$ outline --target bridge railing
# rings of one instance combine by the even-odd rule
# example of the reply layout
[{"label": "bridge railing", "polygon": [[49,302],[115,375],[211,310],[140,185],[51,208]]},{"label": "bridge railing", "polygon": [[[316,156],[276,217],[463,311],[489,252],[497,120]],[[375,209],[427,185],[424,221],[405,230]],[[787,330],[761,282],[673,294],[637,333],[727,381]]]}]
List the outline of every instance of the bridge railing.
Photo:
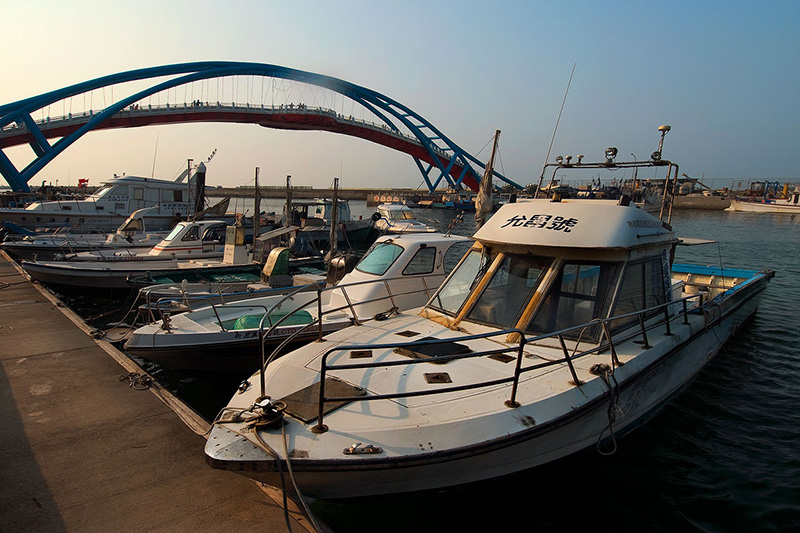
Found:
[{"label": "bridge railing", "polygon": [[[180,113],[200,109],[211,111],[242,111],[263,114],[287,113],[304,114],[314,114],[330,116],[341,122],[355,124],[408,142],[423,145],[416,137],[391,129],[388,125],[344,115],[330,108],[318,107],[309,107],[304,104],[274,105],[252,105],[248,103],[225,103],[217,102],[213,104],[196,100],[197,104],[190,102],[175,104],[154,105],[150,104],[145,105],[137,104],[127,107],[115,113],[113,117],[129,117],[147,115]],[[34,121],[43,131],[66,125],[87,123],[99,110],[87,110],[80,112],[51,116]],[[0,136],[23,134],[29,131],[28,127],[23,124],[12,123],[0,129]],[[434,143],[433,149],[442,155],[448,154]]]}]

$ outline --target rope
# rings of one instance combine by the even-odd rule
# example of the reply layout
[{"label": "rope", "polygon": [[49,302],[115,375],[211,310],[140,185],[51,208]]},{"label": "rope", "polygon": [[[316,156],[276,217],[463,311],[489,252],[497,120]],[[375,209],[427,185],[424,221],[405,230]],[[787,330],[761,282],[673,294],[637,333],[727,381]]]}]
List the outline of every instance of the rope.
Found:
[{"label": "rope", "polygon": [[149,389],[153,381],[149,375],[136,372],[129,372],[129,373],[120,375],[119,378],[120,382],[127,380],[129,381],[129,387],[135,390],[145,390]]},{"label": "rope", "polygon": [[[105,339],[112,343],[124,340],[135,327],[135,320],[128,324],[127,323],[127,319],[136,307],[138,300],[139,294],[138,292],[134,294],[131,305],[126,313],[120,321],[104,330],[99,328],[95,330],[93,330],[91,334],[94,339]],[[112,338],[108,336],[108,331],[114,327],[121,325],[119,324],[124,324],[129,328],[118,338]],[[112,312],[109,312],[87,319],[87,321],[107,315]]]},{"label": "rope", "polygon": [[[288,499],[284,472],[281,458],[277,452],[263,440],[258,430],[258,421],[263,415],[259,415],[255,410],[261,407],[257,404],[246,409],[237,411],[231,421],[244,423],[251,429],[257,445],[275,461],[280,477],[284,514],[284,518],[288,531],[292,532],[291,524],[288,507]],[[278,418],[280,424],[288,473],[294,489],[315,531],[321,531],[314,518],[296,482],[289,458],[288,443],[283,420]],[[222,418],[223,414],[234,410],[227,407],[221,410],[212,423],[211,428]],[[242,416],[246,413],[252,413],[254,417],[246,419]]]},{"label": "rope", "polygon": [[275,460],[280,477],[281,485],[281,489],[283,497],[283,503],[284,517],[287,528],[290,533],[292,532],[292,528],[288,511],[288,500],[283,469],[279,455],[262,439],[258,432],[257,428],[253,428],[253,434],[259,445],[263,450]]},{"label": "rope", "polygon": [[[613,455],[617,450],[617,445],[612,423],[616,420],[616,416],[622,412],[618,405],[619,393],[619,388],[618,383],[614,375],[613,367],[605,364],[596,364],[591,367],[590,372],[601,377],[608,387],[610,394],[610,400],[607,412],[608,424],[599,434],[596,446],[597,451],[600,455],[607,456]],[[607,430],[611,439],[612,447],[608,452],[601,449],[601,443]],[[613,379],[614,386],[610,385]]]},{"label": "rope", "polygon": [[319,532],[320,528],[316,522],[312,513],[307,505],[305,499],[298,486],[292,469],[291,462],[289,459],[288,442],[287,436],[285,430],[285,424],[280,426],[283,439],[284,448],[289,476],[298,497],[306,513],[306,515],[310,520],[315,531]]}]

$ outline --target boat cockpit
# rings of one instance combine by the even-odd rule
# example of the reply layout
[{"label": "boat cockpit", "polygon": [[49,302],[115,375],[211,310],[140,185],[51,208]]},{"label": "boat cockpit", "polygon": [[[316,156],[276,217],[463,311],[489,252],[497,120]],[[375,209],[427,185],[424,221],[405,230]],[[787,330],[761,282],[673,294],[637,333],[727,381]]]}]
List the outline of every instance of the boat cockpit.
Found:
[{"label": "boat cockpit", "polygon": [[[638,210],[632,207],[617,212],[633,214],[633,220],[620,220],[641,244],[627,248],[615,243],[603,243],[603,235],[587,232],[586,237],[596,243],[592,248],[552,246],[529,239],[527,243],[504,239],[496,242],[482,241],[480,232],[475,236],[478,240],[443,284],[423,313],[427,316],[454,329],[468,327],[468,323],[502,330],[517,329],[533,337],[590,323],[595,320],[633,313],[664,304],[672,299],[669,258],[677,241],[667,229],[647,235],[637,235]],[[599,342],[601,330],[599,326],[565,332],[565,337]],[[631,324],[631,320],[621,319],[610,324],[612,333]],[[498,231],[497,224],[490,224],[484,234]],[[548,202],[536,201],[542,207]],[[576,233],[567,238],[576,238]]]}]

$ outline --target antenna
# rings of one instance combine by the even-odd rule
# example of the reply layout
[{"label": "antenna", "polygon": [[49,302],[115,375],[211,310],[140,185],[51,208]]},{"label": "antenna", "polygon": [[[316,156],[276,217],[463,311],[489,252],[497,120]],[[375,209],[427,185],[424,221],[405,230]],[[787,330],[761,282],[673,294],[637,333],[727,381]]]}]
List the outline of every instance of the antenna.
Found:
[{"label": "antenna", "polygon": [[155,177],[154,176],[154,172],[156,161],[158,143],[160,132],[157,132],[157,138],[156,140],[154,153],[153,164],[151,174],[151,178]]},{"label": "antenna", "polygon": [[545,165],[543,168],[537,187],[536,194],[534,198],[538,198],[539,192],[544,176],[544,169],[547,164],[557,130],[564,107],[565,103],[574,73],[576,67],[576,63],[574,63],[565,93],[554,129],[545,159]]}]

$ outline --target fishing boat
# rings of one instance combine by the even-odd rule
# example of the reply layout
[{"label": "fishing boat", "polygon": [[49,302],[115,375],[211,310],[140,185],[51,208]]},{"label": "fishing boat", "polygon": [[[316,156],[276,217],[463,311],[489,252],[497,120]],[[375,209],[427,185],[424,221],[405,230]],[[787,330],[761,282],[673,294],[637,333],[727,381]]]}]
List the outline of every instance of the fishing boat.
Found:
[{"label": "fishing boat", "polygon": [[165,236],[149,248],[133,247],[100,248],[95,250],[63,254],[54,259],[65,261],[82,262],[88,261],[101,262],[161,261],[167,260],[198,258],[221,258],[224,252],[225,236],[227,226],[225,221],[220,220],[181,221]]},{"label": "fishing boat", "polygon": [[374,223],[374,228],[383,234],[396,234],[416,232],[434,232],[437,230],[428,226],[417,219],[412,209],[406,205],[397,203],[382,204],[377,207],[377,214],[379,217]]},{"label": "fishing boat", "polygon": [[56,230],[50,233],[32,232],[18,240],[5,240],[0,244],[1,248],[19,259],[32,260],[48,260],[77,254],[82,252],[131,250],[148,251],[165,237],[169,232],[148,230],[146,216],[158,209],[154,208],[145,208],[133,212],[117,229],[114,233],[108,234],[99,232],[93,233],[74,233]]},{"label": "fishing boat", "polygon": [[[774,272],[671,264],[674,250],[682,242],[671,230],[668,215],[660,218],[636,207],[624,196],[620,201],[555,199],[533,200],[505,205],[474,234],[475,243],[424,308],[340,330],[270,363],[247,381],[252,386],[235,395],[217,418],[206,444],[206,460],[212,467],[236,472],[274,486],[296,486],[304,495],[316,498],[347,498],[448,487],[523,471],[595,446],[604,453],[612,452],[619,436],[648,420],[706,366],[755,310]],[[648,165],[676,171],[678,166],[659,158]],[[581,164],[595,170],[614,163]]]},{"label": "fishing boat", "polygon": [[201,163],[196,172],[187,182],[182,182],[186,174],[181,175],[176,181],[163,180],[129,175],[117,176],[106,182],[95,192],[84,199],[33,202],[25,208],[0,208],[0,220],[8,221],[28,229],[65,227],[72,228],[94,229],[106,232],[114,232],[134,211],[147,207],[156,207],[156,211],[147,214],[147,224],[152,231],[169,230],[180,217],[193,213],[198,202],[197,184],[205,184],[205,165]]},{"label": "fishing boat", "polygon": [[273,291],[252,293],[246,298],[203,307],[204,297],[194,303],[196,310],[176,315],[164,315],[161,320],[135,330],[125,344],[125,351],[171,368],[198,370],[251,370],[257,368],[261,355],[261,343],[273,346],[289,341],[305,341],[341,329],[354,323],[361,323],[423,305],[431,296],[468,245],[473,241],[469,238],[433,233],[382,237],[374,244],[352,271],[332,286],[317,285],[291,288],[289,293]]},{"label": "fishing boat", "polygon": [[21,266],[33,280],[63,287],[129,289],[128,278],[149,275],[160,272],[180,271],[186,274],[201,272],[211,273],[228,271],[233,265],[248,265],[252,263],[244,243],[244,227],[227,226],[224,244],[220,242],[222,232],[225,228],[224,221],[182,221],[158,244],[146,254],[120,253],[97,255],[81,255],[79,260],[22,261]]},{"label": "fishing boat", "polygon": [[728,211],[744,212],[769,213],[800,214],[800,188],[795,188],[795,190],[790,192],[787,185],[782,194],[766,194],[763,188],[761,196],[738,197],[732,198]]},{"label": "fishing boat", "polygon": [[[291,205],[290,224],[299,226],[298,237],[312,244],[318,249],[329,246],[332,220],[334,216],[333,202],[329,199],[314,199],[312,200],[294,200]],[[373,221],[369,218],[365,219],[361,218],[356,219],[352,218],[349,202],[345,200],[337,200],[337,206],[335,214],[338,226],[336,236],[338,243],[352,244],[365,242],[369,236]]]}]

